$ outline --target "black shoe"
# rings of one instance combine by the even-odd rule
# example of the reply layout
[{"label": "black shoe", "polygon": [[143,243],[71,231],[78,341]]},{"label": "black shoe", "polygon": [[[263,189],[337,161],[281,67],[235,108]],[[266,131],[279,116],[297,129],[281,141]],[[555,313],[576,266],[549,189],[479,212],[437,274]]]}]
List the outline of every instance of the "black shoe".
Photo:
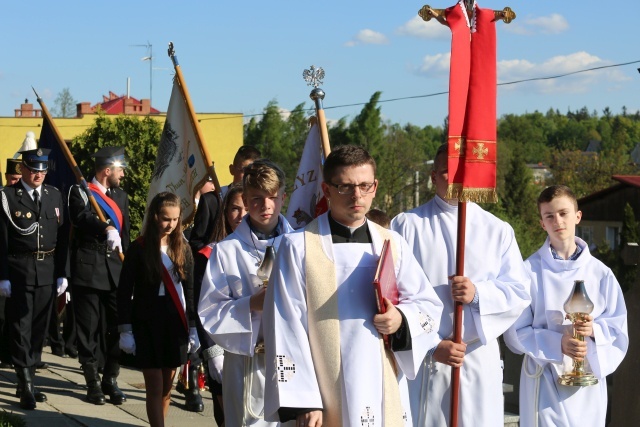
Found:
[{"label": "black shoe", "polygon": [[63,349],[52,349],[52,354],[59,357],[64,358],[69,357],[65,353]]},{"label": "black shoe", "polygon": [[97,405],[104,405],[106,400],[101,388],[100,383],[100,378],[97,372],[97,366],[91,363],[87,363],[82,366],[83,372],[87,386],[87,402]]},{"label": "black shoe", "polygon": [[101,389],[104,394],[109,396],[110,403],[116,405],[120,405],[127,401],[125,394],[118,387],[116,378],[114,377],[109,378],[103,377],[101,385]]},{"label": "black shoe", "polygon": [[24,392],[20,397],[20,405],[21,409],[28,410],[34,410],[36,407],[36,401],[33,395],[29,392]]},{"label": "black shoe", "polygon": [[65,351],[66,355],[67,355],[71,358],[78,358],[78,352],[76,349],[70,348],[66,348]]},{"label": "black shoe", "polygon": [[201,395],[200,396],[199,390],[194,391],[190,390],[186,390],[185,397],[185,408],[187,411],[200,413],[204,411],[204,406]]},{"label": "black shoe", "polygon": [[98,382],[97,381],[88,385],[87,394],[87,402],[91,403],[95,405],[104,405],[106,402],[105,395],[104,395]]},{"label": "black shoe", "polygon": [[48,400],[46,394],[45,394],[41,392],[36,388],[34,386],[34,395],[36,402],[45,402]]},{"label": "black shoe", "polygon": [[36,363],[35,367],[37,370],[48,369],[50,367],[48,363],[44,362],[41,362],[37,364]]},{"label": "black shoe", "polygon": [[33,385],[30,368],[16,368],[16,372],[18,384],[18,389],[20,392],[20,407],[25,410],[32,410],[36,408],[36,400],[33,393]]}]

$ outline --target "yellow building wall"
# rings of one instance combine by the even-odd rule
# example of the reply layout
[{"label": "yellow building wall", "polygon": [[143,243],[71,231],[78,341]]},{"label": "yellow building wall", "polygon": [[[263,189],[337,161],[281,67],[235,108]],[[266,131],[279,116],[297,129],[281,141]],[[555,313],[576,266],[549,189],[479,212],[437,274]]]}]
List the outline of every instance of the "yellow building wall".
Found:
[{"label": "yellow building wall", "polygon": [[[233,181],[228,166],[232,163],[236,152],[243,143],[243,121],[242,114],[202,113],[196,113],[209,155],[214,163],[217,175],[221,185],[225,185]],[[7,158],[12,158],[20,148],[28,131],[33,131],[38,141],[43,121],[43,118],[11,117],[0,117],[0,169],[4,175]],[[86,115],[81,118],[53,118],[54,122],[65,140],[70,140],[79,135],[94,123],[97,115]],[[165,115],[150,116],[164,125]]]}]

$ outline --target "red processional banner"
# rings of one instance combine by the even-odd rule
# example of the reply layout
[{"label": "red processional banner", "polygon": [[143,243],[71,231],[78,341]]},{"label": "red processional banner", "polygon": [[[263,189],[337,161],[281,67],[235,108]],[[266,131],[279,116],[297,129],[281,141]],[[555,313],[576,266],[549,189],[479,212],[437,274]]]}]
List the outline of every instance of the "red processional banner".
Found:
[{"label": "red processional banner", "polygon": [[497,202],[496,183],[496,167],[497,161],[496,126],[497,69],[495,16],[493,9],[485,9],[475,6],[472,15],[468,15],[463,1],[445,11],[446,21],[452,33],[451,61],[450,66],[448,153],[448,170],[449,182],[447,198],[456,198],[464,202]]}]

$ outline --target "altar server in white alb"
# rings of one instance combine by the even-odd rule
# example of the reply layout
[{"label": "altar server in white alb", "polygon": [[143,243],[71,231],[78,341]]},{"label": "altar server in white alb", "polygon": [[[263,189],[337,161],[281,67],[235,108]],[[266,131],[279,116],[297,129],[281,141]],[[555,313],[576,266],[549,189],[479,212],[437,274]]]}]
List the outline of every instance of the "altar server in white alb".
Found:
[{"label": "altar server in white alb", "polygon": [[[627,311],[620,286],[611,270],[590,254],[587,244],[574,233],[582,215],[573,192],[567,186],[551,186],[539,195],[538,206],[541,217],[540,223],[549,236],[542,247],[524,262],[532,280],[531,285],[532,303],[505,335],[505,340],[510,349],[525,356],[520,379],[520,425],[524,427],[535,426],[543,427],[604,426],[607,406],[607,389],[605,377],[613,372],[625,356],[629,343],[627,328]],[[576,331],[585,337],[585,341],[574,340],[571,321],[565,318],[564,303],[572,293],[575,280],[583,280],[587,294],[595,306],[584,322],[576,322]],[[599,381],[597,385],[578,387],[557,384],[558,377],[572,370],[573,359],[586,361],[585,365]]]},{"label": "altar server in white alb", "polygon": [[[267,419],[296,420],[296,426],[362,426],[395,427],[412,425],[405,377],[413,378],[425,354],[435,341],[442,305],[407,244],[395,233],[367,220],[365,216],[375,196],[378,183],[375,178],[376,166],[374,159],[360,146],[340,146],[330,153],[324,165],[322,189],[331,209],[302,229],[283,238],[268,288],[264,314],[267,373],[265,415]],[[384,239],[391,239],[400,300],[396,306],[385,300],[386,314],[378,314],[372,282]],[[390,334],[391,348],[386,351],[380,334]]]},{"label": "altar server in white alb", "polygon": [[225,426],[277,426],[281,424],[263,421],[264,403],[265,361],[262,320],[262,312],[266,289],[257,274],[268,246],[274,247],[276,251],[284,234],[293,230],[280,211],[284,201],[285,176],[283,171],[275,164],[267,160],[257,160],[244,169],[243,186],[243,200],[248,213],[232,234],[214,246],[203,280],[199,306],[199,314],[204,328],[211,336],[214,342],[225,350],[222,384]]},{"label": "altar server in white alb", "polygon": [[[442,145],[437,151],[431,176],[437,195],[425,204],[409,212],[400,214],[392,220],[391,228],[399,233],[407,240],[415,255],[444,305],[438,333],[440,341],[430,350],[415,380],[409,382],[411,408],[415,426],[449,426],[451,366],[460,367],[460,383],[458,425],[462,427],[490,427],[503,425],[502,369],[497,338],[513,324],[530,302],[529,281],[513,231],[509,225],[472,203],[467,203],[464,276],[455,276],[458,213],[457,200],[446,199],[448,178],[447,145]],[[453,317],[455,300],[463,303],[462,344],[453,343]]]}]

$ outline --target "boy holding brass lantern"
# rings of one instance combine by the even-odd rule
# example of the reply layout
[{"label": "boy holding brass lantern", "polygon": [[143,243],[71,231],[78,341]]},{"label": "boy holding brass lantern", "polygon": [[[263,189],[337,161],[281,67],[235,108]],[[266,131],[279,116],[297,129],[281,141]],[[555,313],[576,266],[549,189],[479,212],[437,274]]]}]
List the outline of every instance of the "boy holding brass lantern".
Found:
[{"label": "boy holding brass lantern", "polygon": [[538,199],[538,208],[541,216],[540,223],[549,236],[540,249],[524,262],[531,278],[531,305],[505,334],[505,340],[510,349],[517,353],[525,355],[520,378],[520,426],[605,426],[607,394],[605,377],[614,371],[625,356],[629,343],[627,328],[627,311],[620,286],[611,270],[590,254],[588,245],[574,233],[582,217],[575,196],[569,187],[558,185],[544,189]]}]

